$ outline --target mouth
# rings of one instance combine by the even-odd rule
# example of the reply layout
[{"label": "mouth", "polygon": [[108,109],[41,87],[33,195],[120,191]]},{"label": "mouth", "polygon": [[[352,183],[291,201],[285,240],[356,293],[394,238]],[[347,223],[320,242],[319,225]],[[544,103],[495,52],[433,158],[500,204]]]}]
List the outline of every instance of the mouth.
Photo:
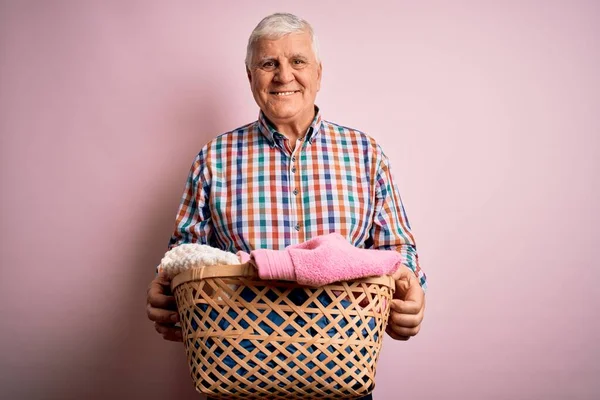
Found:
[{"label": "mouth", "polygon": [[268,93],[279,97],[283,97],[292,95],[296,93],[300,93],[302,91],[298,90],[294,90],[296,91],[272,91]]}]

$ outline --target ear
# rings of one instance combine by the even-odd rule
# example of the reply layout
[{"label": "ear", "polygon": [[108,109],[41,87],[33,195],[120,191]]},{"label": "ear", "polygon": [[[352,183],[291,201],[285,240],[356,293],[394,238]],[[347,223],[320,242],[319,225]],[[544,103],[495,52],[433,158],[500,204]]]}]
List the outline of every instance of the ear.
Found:
[{"label": "ear", "polygon": [[252,77],[251,72],[247,66],[246,67],[246,71],[248,79],[250,84],[252,84]]},{"label": "ear", "polygon": [[320,89],[321,80],[322,74],[322,63],[320,62],[318,67],[317,76],[317,91],[321,90]]}]

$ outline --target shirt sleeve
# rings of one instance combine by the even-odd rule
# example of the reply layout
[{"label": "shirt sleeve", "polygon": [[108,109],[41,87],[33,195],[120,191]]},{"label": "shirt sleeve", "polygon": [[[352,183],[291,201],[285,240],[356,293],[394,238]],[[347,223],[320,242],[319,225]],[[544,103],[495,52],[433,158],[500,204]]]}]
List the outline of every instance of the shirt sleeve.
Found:
[{"label": "shirt sleeve", "polygon": [[370,233],[370,237],[372,241],[372,248],[377,249],[398,251],[402,256],[403,264],[412,270],[419,280],[421,287],[425,290],[427,286],[426,274],[420,268],[416,245],[398,188],[393,179],[390,169],[390,161],[381,151],[376,176],[376,191],[374,220]]},{"label": "shirt sleeve", "polygon": [[195,159],[192,165],[187,179],[177,215],[176,217],[175,228],[168,245],[169,250],[181,244],[186,243],[210,244],[213,230],[209,205],[210,183],[210,175],[207,168],[204,149]]}]

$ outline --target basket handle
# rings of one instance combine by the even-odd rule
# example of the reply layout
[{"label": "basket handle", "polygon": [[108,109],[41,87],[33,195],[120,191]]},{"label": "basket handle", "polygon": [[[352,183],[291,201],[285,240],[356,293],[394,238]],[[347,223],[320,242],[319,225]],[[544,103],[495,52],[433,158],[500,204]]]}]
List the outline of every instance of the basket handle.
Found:
[{"label": "basket handle", "polygon": [[[216,265],[210,266],[194,267],[175,276],[171,283],[171,289],[174,291],[176,287],[186,282],[200,280],[208,278],[241,277],[259,277],[254,265],[250,262],[246,263],[233,265]],[[367,283],[373,283],[387,286],[394,290],[395,286],[392,276],[384,275],[386,276],[371,277],[358,279],[352,281],[359,281]]]},{"label": "basket handle", "polygon": [[248,262],[248,263],[232,265],[222,265],[202,266],[194,267],[176,275],[173,279],[171,285],[172,291],[181,284],[190,281],[194,281],[209,278],[236,277],[257,277],[257,272],[254,266]]}]

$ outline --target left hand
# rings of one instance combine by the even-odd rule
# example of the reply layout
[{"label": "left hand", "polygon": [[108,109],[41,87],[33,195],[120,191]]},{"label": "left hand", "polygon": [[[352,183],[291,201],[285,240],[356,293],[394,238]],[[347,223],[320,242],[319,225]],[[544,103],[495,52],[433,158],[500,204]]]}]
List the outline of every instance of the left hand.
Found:
[{"label": "left hand", "polygon": [[179,321],[175,298],[172,293],[170,288],[171,280],[165,272],[160,272],[153,280],[150,284],[147,291],[147,314],[149,319],[154,322],[156,331],[162,335],[165,340],[182,342],[182,329],[174,324]]},{"label": "left hand", "polygon": [[425,302],[425,295],[413,271],[402,264],[393,276],[395,283],[395,290],[391,305],[390,314],[386,331],[390,337],[396,340],[407,340],[418,333],[424,316]]}]

